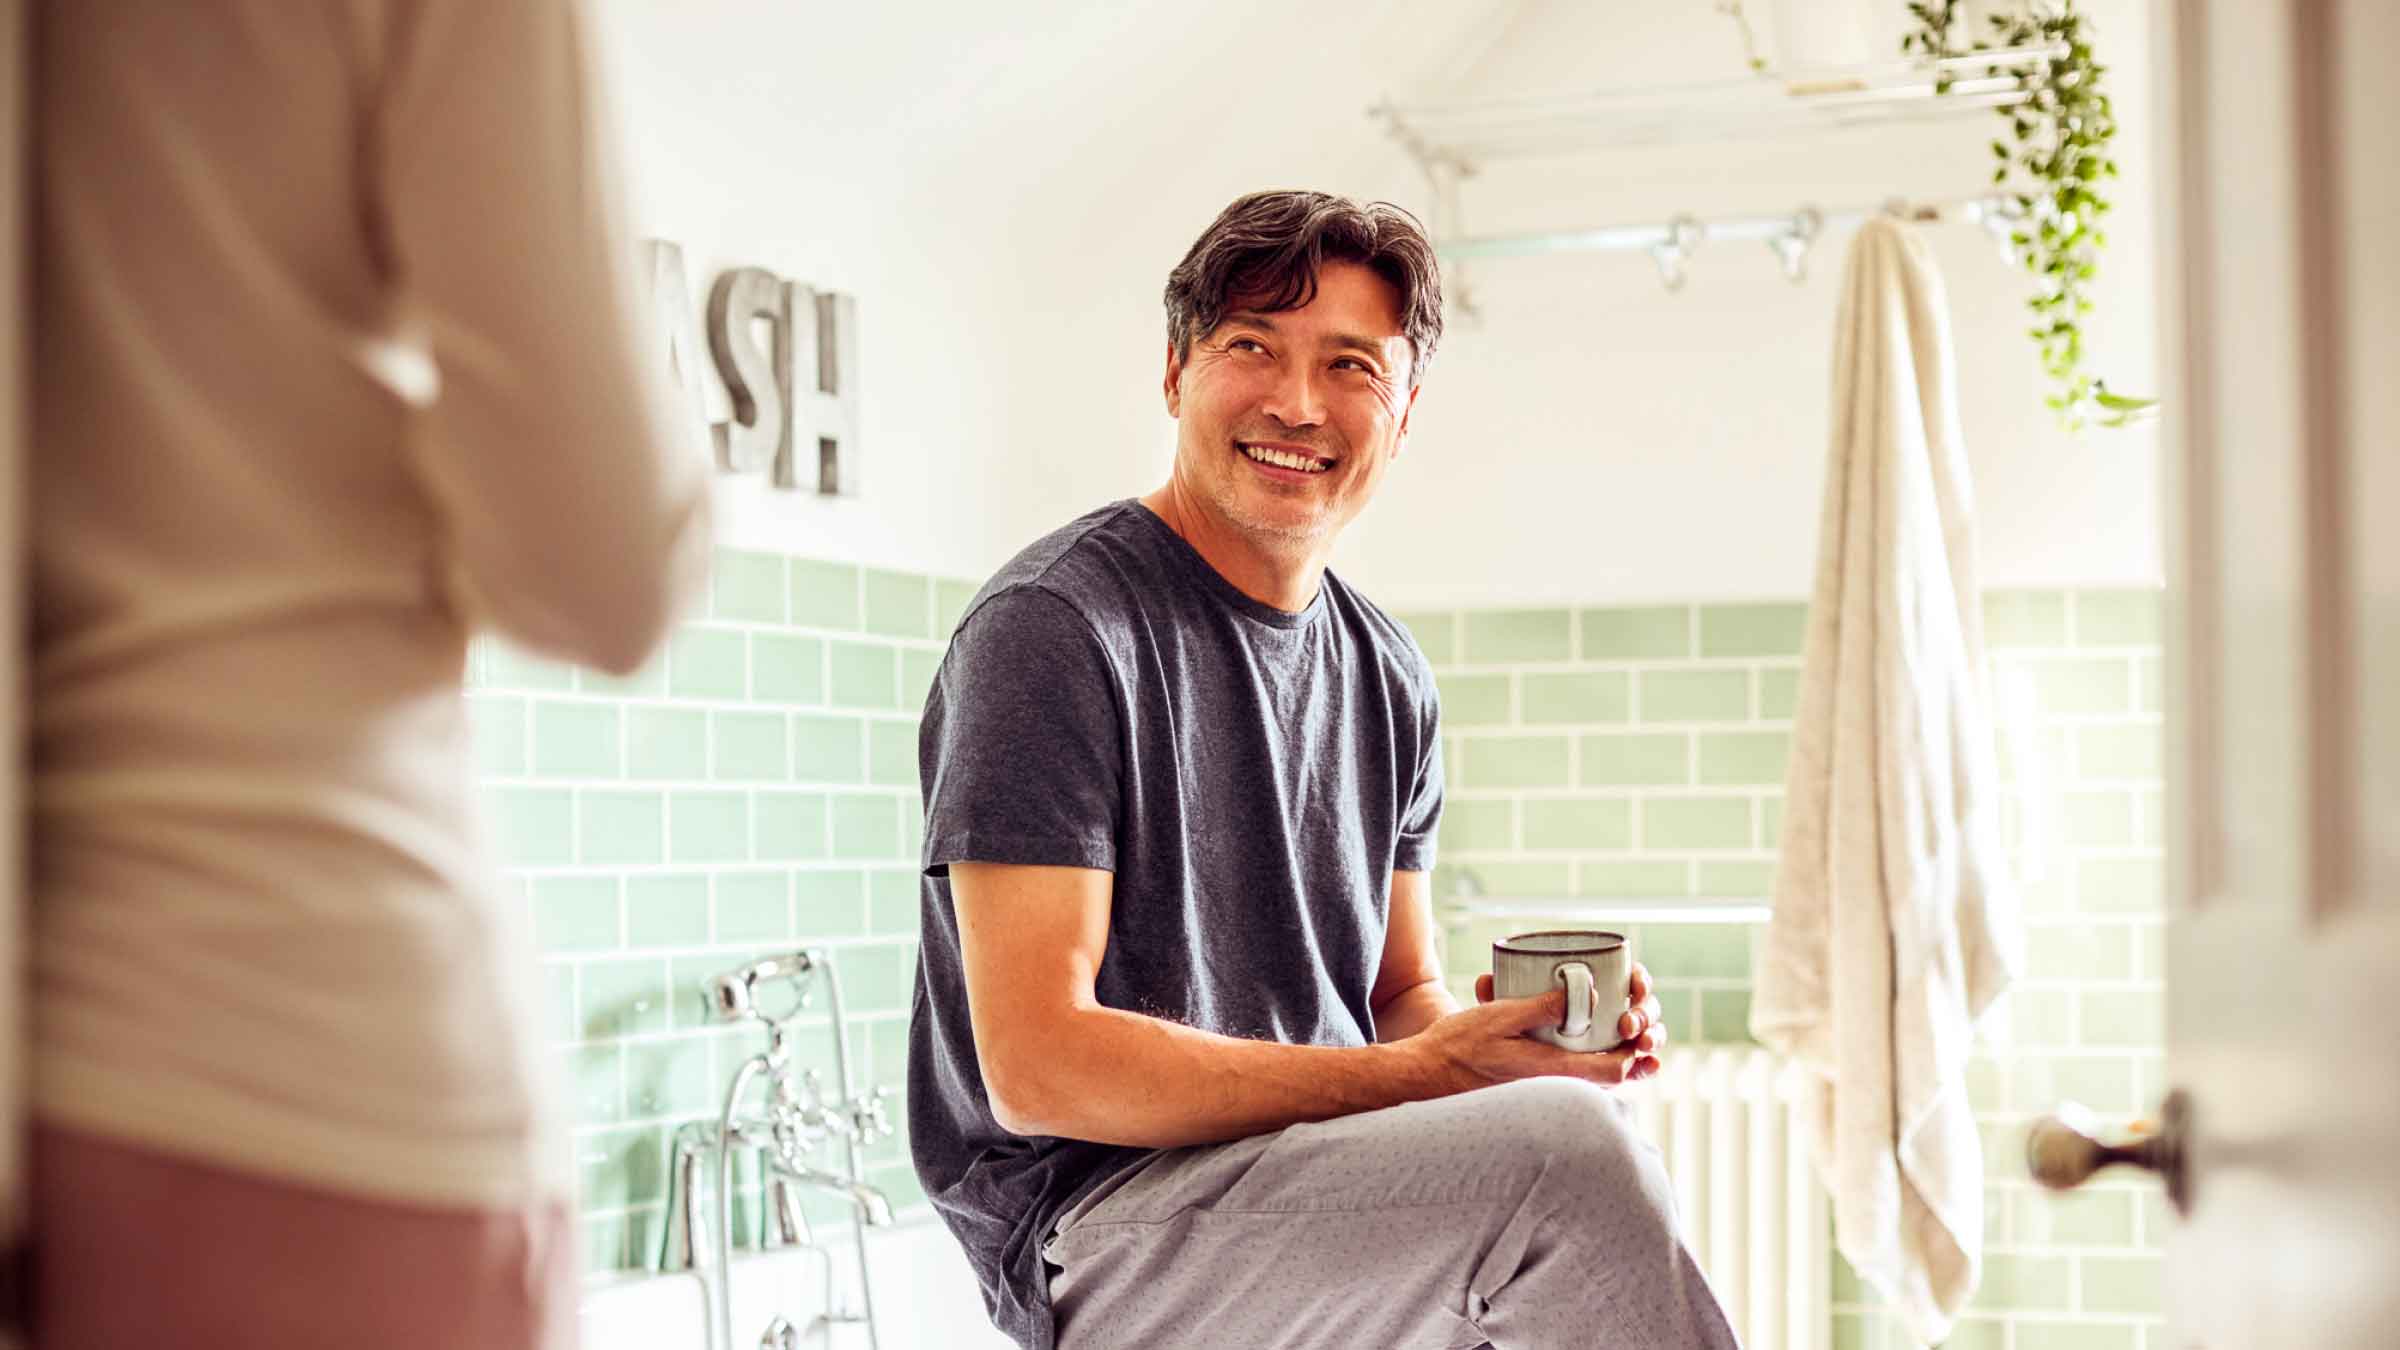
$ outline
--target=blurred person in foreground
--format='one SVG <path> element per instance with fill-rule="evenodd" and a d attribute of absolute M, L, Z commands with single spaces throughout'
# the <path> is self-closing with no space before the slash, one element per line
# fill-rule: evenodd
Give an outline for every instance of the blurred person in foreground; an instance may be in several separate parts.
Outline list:
<path fill-rule="evenodd" d="M 59 1 L 37 13 L 37 309 L 32 497 L 32 1325 L 43 1350 L 566 1347 L 574 1341 L 577 1232 L 520 904 L 500 882 L 477 820 L 463 677 L 470 635 L 487 628 L 554 657 L 624 673 L 646 660 L 705 564 L 707 470 L 638 341 L 580 19 L 566 0 Z"/>

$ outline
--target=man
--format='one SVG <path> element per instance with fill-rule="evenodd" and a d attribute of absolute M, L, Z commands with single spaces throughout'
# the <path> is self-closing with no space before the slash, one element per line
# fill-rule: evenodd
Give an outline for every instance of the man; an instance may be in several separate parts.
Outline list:
<path fill-rule="evenodd" d="M 920 750 L 927 814 L 922 956 L 911 1037 L 910 1130 L 919 1176 L 977 1268 L 996 1323 L 1030 1347 L 1732 1346 L 1732 1334 L 1675 1233 L 1664 1175 L 1602 1086 L 1655 1072 L 1664 1032 L 1643 972 L 1614 1052 L 1568 1053 L 1520 1034 L 1564 1017 L 1564 994 L 1497 1002 L 1461 1012 L 1440 981 L 1427 881 L 1443 794 L 1434 681 L 1406 631 L 1325 568 L 1330 549 L 1397 458 L 1442 319 L 1436 258 L 1416 222 L 1400 210 L 1301 191 L 1242 197 L 1212 223 L 1168 280 L 1165 400 L 1180 429 L 1170 481 L 1145 497 L 1096 510 L 1028 548 L 993 577 L 962 618 L 925 713 Z"/>

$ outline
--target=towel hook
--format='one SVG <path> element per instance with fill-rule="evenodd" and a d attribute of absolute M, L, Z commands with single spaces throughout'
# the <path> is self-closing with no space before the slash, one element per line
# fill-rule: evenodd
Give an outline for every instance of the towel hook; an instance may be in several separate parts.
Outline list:
<path fill-rule="evenodd" d="M 1967 205 L 1968 213 L 1983 229 L 2007 261 L 2013 263 L 2017 260 L 2018 248 L 2015 237 L 2028 215 L 2015 200 L 2005 195 L 1995 194 Z"/>
<path fill-rule="evenodd" d="M 1680 290 L 1687 277 L 1687 263 L 1689 255 L 1702 239 L 1704 231 L 1699 221 L 1689 213 L 1676 215 L 1669 223 L 1663 240 L 1651 246 L 1650 251 L 1657 265 L 1664 285 L 1671 292 Z"/>
<path fill-rule="evenodd" d="M 1778 259 L 1786 278 L 1796 284 L 1804 282 L 1807 252 L 1822 227 L 1822 215 L 1814 206 L 1804 206 L 1793 215 L 1785 226 L 1769 237 L 1767 243 Z"/>

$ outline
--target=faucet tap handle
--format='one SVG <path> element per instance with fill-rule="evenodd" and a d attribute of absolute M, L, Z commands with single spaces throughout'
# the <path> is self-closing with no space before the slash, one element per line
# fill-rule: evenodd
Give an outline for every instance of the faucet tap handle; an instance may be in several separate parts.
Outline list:
<path fill-rule="evenodd" d="M 889 1136 L 895 1132 L 886 1107 L 889 1089 L 878 1087 L 864 1098 L 854 1100 L 851 1106 L 851 1113 L 854 1138 L 867 1139 Z"/>
<path fill-rule="evenodd" d="M 849 1115 L 828 1102 L 820 1073 L 809 1068 L 796 1075 L 784 1075 L 778 1079 L 776 1117 L 778 1134 L 790 1137 L 792 1144 L 787 1150 L 795 1158 L 828 1135 L 853 1138 L 855 1125 Z"/>

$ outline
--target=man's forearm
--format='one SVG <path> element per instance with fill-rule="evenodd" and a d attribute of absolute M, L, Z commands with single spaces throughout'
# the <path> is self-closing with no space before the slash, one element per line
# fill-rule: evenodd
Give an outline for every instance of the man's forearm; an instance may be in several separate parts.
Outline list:
<path fill-rule="evenodd" d="M 1475 1085 L 1447 1064 L 1415 1047 L 1396 1043 L 1349 1047 L 1295 1045 L 1222 1036 L 1152 1017 L 1096 1005 L 1075 1010 L 1039 1054 L 1039 1068 L 1026 1075 L 1005 1124 L 1014 1131 L 1160 1149 L 1221 1142 L 1289 1126 L 1446 1095 Z"/>

